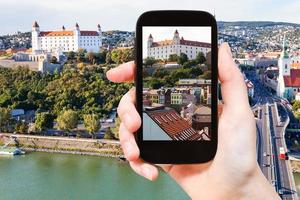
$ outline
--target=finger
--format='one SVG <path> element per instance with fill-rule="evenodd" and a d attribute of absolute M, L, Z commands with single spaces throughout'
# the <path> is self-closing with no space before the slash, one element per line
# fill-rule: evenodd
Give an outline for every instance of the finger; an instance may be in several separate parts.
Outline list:
<path fill-rule="evenodd" d="M 134 104 L 135 104 L 135 89 L 133 88 L 127 92 L 122 98 L 120 101 L 117 111 L 118 111 L 118 114 L 121 120 L 124 124 L 128 131 L 133 133 L 134 132 L 141 126 L 141 119 L 138 113 Z"/>
<path fill-rule="evenodd" d="M 133 161 L 138 159 L 139 157 L 139 149 L 136 143 L 133 133 L 129 132 L 124 125 L 123 121 L 120 125 L 119 132 L 120 143 L 121 145 L 125 156 L 128 161 Z"/>
<path fill-rule="evenodd" d="M 129 162 L 130 165 L 133 170 L 138 174 L 152 181 L 156 179 L 158 176 L 158 169 L 153 165 L 146 163 L 139 159 L 134 161 Z"/>
<path fill-rule="evenodd" d="M 229 108 L 234 109 L 241 110 L 241 108 L 249 107 L 247 92 L 246 87 L 242 73 L 240 71 L 235 63 L 234 63 L 229 45 L 226 43 L 224 43 L 220 46 L 219 51 L 218 67 L 219 73 L 219 80 L 221 81 L 222 91 L 222 96 L 225 106 Z"/>
<path fill-rule="evenodd" d="M 110 69 L 106 74 L 107 77 L 110 81 L 118 83 L 123 82 L 132 81 L 134 80 L 135 72 L 135 65 L 133 61 L 132 61 L 130 62 L 129 62 L 122 64 L 115 68 Z"/>

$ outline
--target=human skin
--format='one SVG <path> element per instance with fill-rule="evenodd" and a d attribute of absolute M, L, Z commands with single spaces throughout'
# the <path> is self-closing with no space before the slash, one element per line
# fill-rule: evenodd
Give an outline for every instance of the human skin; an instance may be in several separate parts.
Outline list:
<path fill-rule="evenodd" d="M 141 119 L 135 107 L 135 92 L 133 88 L 123 96 L 119 104 L 118 110 L 118 114 L 121 120 L 120 129 L 120 142 L 126 158 L 128 160 L 131 167 L 136 173 L 152 181 L 156 179 L 158 175 L 158 171 L 157 167 L 160 167 L 174 179 L 192 199 L 211 199 L 215 200 L 226 199 L 253 199 L 257 200 L 264 199 L 280 199 L 277 194 L 262 173 L 257 162 L 256 143 L 256 129 L 254 117 L 248 102 L 247 90 L 245 84 L 243 76 L 233 60 L 229 44 L 225 43 L 219 47 L 219 57 L 218 64 L 219 78 L 222 88 L 222 95 L 224 103 L 222 112 L 219 117 L 218 132 L 218 148 L 215 158 L 211 161 L 206 163 L 198 164 L 168 165 L 154 165 L 146 163 L 139 158 L 139 150 L 134 137 L 134 133 L 141 125 Z M 133 81 L 135 74 L 135 67 L 134 62 L 129 62 L 112 69 L 107 72 L 107 78 L 111 81 L 118 83 Z"/>

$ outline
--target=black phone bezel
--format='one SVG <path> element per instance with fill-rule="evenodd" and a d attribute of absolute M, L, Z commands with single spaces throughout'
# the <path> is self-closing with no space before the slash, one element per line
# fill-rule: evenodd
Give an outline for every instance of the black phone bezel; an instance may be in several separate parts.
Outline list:
<path fill-rule="evenodd" d="M 135 61 L 136 65 L 135 88 L 136 86 L 136 108 L 142 119 L 143 119 L 142 111 L 143 107 L 142 98 L 143 100 L 142 92 L 143 88 L 142 83 L 142 66 L 143 62 L 142 55 L 142 26 L 211 26 L 211 43 L 212 47 L 211 56 L 211 73 L 212 77 L 211 84 L 211 94 L 212 118 L 211 129 L 212 141 L 143 141 L 142 132 L 143 123 L 136 133 L 135 136 L 140 152 L 140 158 L 147 162 L 161 164 L 182 164 L 203 163 L 212 160 L 216 154 L 218 137 L 218 118 L 217 91 L 218 75 L 217 58 L 218 52 L 217 29 L 217 24 L 215 18 L 207 12 L 199 11 L 167 10 L 162 10 L 160 11 L 151 11 L 143 13 L 139 18 L 136 25 L 136 39 L 135 43 L 136 55 Z"/>

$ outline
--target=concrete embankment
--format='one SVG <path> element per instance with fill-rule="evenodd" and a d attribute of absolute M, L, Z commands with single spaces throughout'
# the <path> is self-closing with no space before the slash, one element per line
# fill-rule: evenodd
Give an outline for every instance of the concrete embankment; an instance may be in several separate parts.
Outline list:
<path fill-rule="evenodd" d="M 26 135 L 16 134 L 17 141 L 22 149 L 30 151 L 41 151 L 45 152 L 66 153 L 73 154 L 90 155 L 112 157 L 123 157 L 123 153 L 119 143 L 119 141 L 112 140 L 96 139 L 82 139 L 63 137 L 41 136 Z M 8 143 L 11 139 L 12 134 L 1 133 L 0 142 L 2 144 Z M 16 144 L 13 142 L 9 145 L 13 146 Z"/>

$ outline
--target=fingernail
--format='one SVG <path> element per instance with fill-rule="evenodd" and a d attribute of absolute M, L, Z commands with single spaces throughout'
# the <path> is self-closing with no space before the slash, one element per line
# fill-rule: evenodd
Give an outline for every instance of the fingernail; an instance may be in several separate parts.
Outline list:
<path fill-rule="evenodd" d="M 151 171 L 152 171 L 148 166 L 144 166 L 142 170 L 143 176 L 148 179 L 151 180 L 152 180 L 152 175 Z"/>

